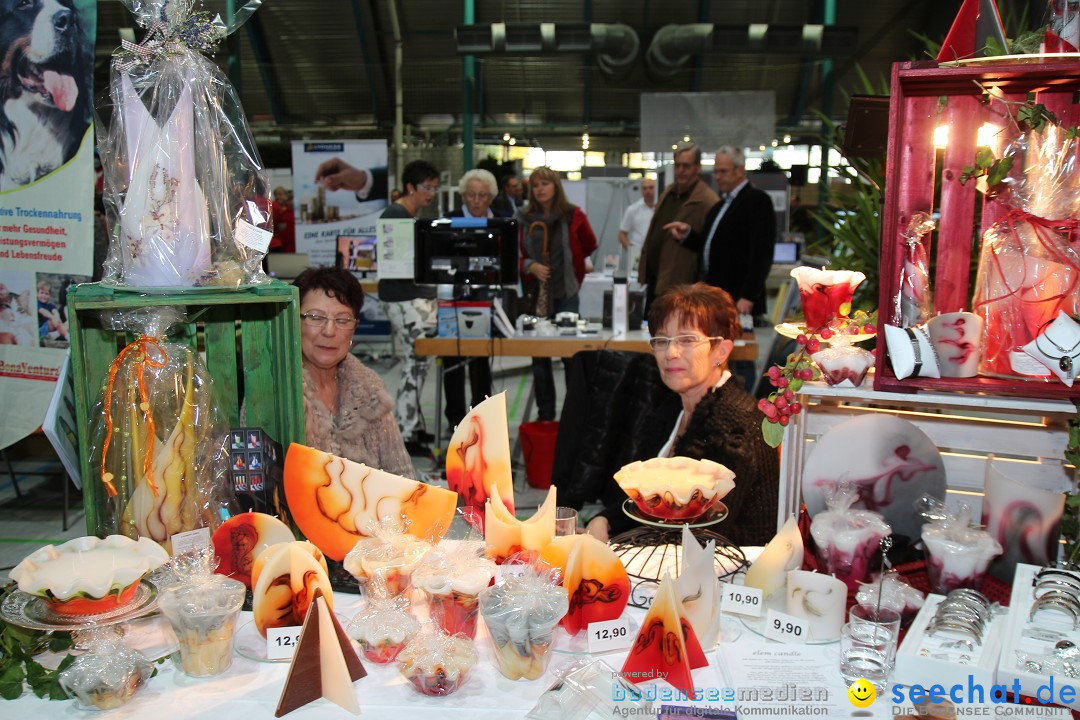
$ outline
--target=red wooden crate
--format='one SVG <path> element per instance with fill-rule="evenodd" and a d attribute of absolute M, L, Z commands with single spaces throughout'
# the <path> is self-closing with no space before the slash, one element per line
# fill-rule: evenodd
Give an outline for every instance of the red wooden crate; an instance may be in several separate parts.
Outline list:
<path fill-rule="evenodd" d="M 895 63 L 892 72 L 885 201 L 880 259 L 879 338 L 891 313 L 892 301 L 899 289 L 905 246 L 900 236 L 913 214 L 920 211 L 941 213 L 931 252 L 936 252 L 936 265 L 931 281 L 935 313 L 971 310 L 969 271 L 972 256 L 978 254 L 983 232 L 1008 211 L 1003 205 L 985 199 L 972 180 L 961 186 L 960 178 L 964 165 L 974 165 L 977 129 L 986 122 L 1004 126 L 1000 102 L 988 107 L 981 102 L 983 88 L 999 88 L 1006 100 L 1023 102 L 1031 91 L 1066 127 L 1079 124 L 1080 61 L 950 67 L 940 67 L 932 61 Z M 876 361 L 875 390 L 910 392 L 920 389 L 949 390 L 1038 397 L 1080 397 L 1080 383 L 1070 389 L 1059 383 L 1031 380 L 984 378 L 933 378 L 913 377 L 898 381 L 889 365 L 882 339 Z M 942 124 L 949 125 L 949 140 L 941 158 L 933 145 L 933 129 Z M 941 165 L 940 195 L 935 194 L 936 166 Z M 1015 129 L 1007 129 L 1002 137 L 1015 137 Z"/>

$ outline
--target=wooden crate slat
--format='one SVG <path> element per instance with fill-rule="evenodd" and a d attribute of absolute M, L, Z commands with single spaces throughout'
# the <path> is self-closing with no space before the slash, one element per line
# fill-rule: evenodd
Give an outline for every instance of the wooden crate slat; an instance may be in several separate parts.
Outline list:
<path fill-rule="evenodd" d="M 949 126 L 949 141 L 945 149 L 941 177 L 940 217 L 937 238 L 936 273 L 931 290 L 935 312 L 944 313 L 970 309 L 969 262 L 974 234 L 973 230 L 976 204 L 976 184 L 973 180 L 961 185 L 960 181 L 964 166 L 971 165 L 976 148 L 976 134 L 979 127 L 982 107 L 976 98 L 965 96 L 949 98 L 942 120 Z"/>
<path fill-rule="evenodd" d="M 260 307 L 245 308 L 241 321 L 241 355 L 243 363 L 245 398 L 251 398 L 260 393 L 266 393 L 270 396 L 257 406 L 253 402 L 246 405 L 246 424 L 261 427 L 275 439 L 282 437 L 282 427 L 276 418 L 279 407 L 277 394 L 274 390 L 274 372 L 269 350 L 272 336 L 271 325 L 271 315 L 268 308 Z"/>
<path fill-rule="evenodd" d="M 206 340 L 206 364 L 214 384 L 216 394 L 224 404 L 230 427 L 240 427 L 240 409 L 237 361 L 237 350 L 235 313 L 229 307 L 217 306 L 208 311 L 205 317 L 204 332 Z"/>

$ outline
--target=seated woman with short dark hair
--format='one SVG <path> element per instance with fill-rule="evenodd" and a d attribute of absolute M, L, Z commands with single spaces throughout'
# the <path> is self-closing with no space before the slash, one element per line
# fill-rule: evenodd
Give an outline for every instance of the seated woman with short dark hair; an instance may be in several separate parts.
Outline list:
<path fill-rule="evenodd" d="M 722 500 L 730 511 L 726 520 L 711 528 L 740 545 L 763 545 L 776 533 L 779 469 L 778 453 L 764 442 L 760 430 L 761 416 L 753 399 L 727 369 L 734 339 L 742 335 L 735 304 L 725 291 L 702 283 L 676 286 L 655 300 L 648 314 L 655 360 L 662 383 L 674 392 L 665 396 L 639 426 L 634 459 L 681 456 L 711 460 L 724 465 L 735 473 L 735 488 Z M 622 511 L 623 498 L 609 489 L 603 493 L 609 505 L 587 525 L 587 531 L 603 540 L 635 525 Z"/>
<path fill-rule="evenodd" d="M 365 295 L 359 283 L 350 272 L 342 269 L 321 267 L 306 269 L 294 282 L 300 292 L 302 370 L 303 398 L 307 445 L 397 475 L 414 478 L 414 470 L 393 414 L 393 403 L 380 377 L 349 352 Z"/>

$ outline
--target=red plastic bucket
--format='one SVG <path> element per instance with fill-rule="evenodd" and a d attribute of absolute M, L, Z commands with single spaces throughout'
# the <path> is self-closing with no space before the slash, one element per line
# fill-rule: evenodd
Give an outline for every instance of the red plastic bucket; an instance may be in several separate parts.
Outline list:
<path fill-rule="evenodd" d="M 526 476 L 528 484 L 536 488 L 545 489 L 550 487 L 556 443 L 559 426 L 558 421 L 534 421 L 521 424 L 519 428 L 519 432 L 526 468 Z"/>

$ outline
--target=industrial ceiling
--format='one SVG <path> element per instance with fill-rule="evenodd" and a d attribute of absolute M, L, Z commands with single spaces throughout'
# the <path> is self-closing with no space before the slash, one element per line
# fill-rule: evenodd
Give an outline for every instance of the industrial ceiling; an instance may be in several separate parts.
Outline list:
<path fill-rule="evenodd" d="M 627 42 L 613 44 L 623 52 L 614 65 L 599 52 L 478 53 L 474 55 L 476 143 L 500 143 L 504 132 L 550 149 L 580 148 L 581 132 L 588 130 L 593 151 L 637 152 L 641 93 L 775 90 L 778 133 L 811 134 L 829 87 L 826 70 L 831 61 L 836 85 L 831 115 L 844 117 L 846 92 L 861 89 L 857 67 L 877 81 L 887 77 L 891 62 L 925 56 L 923 43 L 911 31 L 938 38 L 947 31 L 961 0 L 518 0 L 266 0 L 261 8 L 215 55 L 236 86 L 264 157 L 283 152 L 289 140 L 312 137 L 392 137 L 395 118 L 395 14 L 401 43 L 402 115 L 408 144 L 452 145 L 461 141 L 465 108 L 465 55 L 459 52 L 455 31 L 471 14 L 472 24 L 482 29 L 501 22 L 512 30 L 548 23 L 571 31 L 599 24 L 636 36 L 636 53 L 628 58 Z M 755 49 L 724 41 L 723 28 L 735 39 L 753 24 L 787 28 L 820 23 L 831 13 L 836 26 L 857 30 L 853 43 L 831 58 L 790 47 L 765 46 Z M 120 41 L 120 29 L 132 27 L 131 17 L 120 1 L 99 3 L 96 82 L 100 92 L 107 82 L 109 56 Z M 649 56 L 668 25 L 715 24 L 714 42 L 708 47 L 688 45 L 683 54 L 670 38 L 661 64 Z"/>

